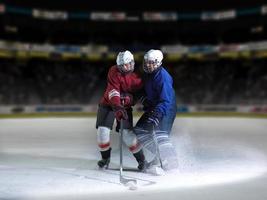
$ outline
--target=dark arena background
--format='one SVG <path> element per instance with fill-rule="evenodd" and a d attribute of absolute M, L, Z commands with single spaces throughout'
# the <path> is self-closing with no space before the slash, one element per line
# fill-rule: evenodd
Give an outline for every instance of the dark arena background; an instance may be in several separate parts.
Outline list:
<path fill-rule="evenodd" d="M 107 198 L 126 199 L 201 199 L 224 200 L 228 199 L 257 200 L 267 199 L 267 131 L 267 2 L 263 0 L 243 1 L 219 0 L 215 1 L 207 0 L 154 0 L 141 1 L 105 0 L 94 1 L 76 0 L 0 0 L 0 199 L 100 199 Z M 121 51 L 130 50 L 135 56 L 135 70 L 142 74 L 143 56 L 149 49 L 159 49 L 164 53 L 163 65 L 173 77 L 178 109 L 171 138 L 177 152 L 179 163 L 179 174 L 169 174 L 159 177 L 133 172 L 125 172 L 126 176 L 135 178 L 138 182 L 138 189 L 133 192 L 120 184 L 118 171 L 104 172 L 97 169 L 96 164 L 100 156 L 97 148 L 95 123 L 98 104 L 106 85 L 107 73 L 110 67 L 116 63 L 116 56 Z M 119 160 L 118 134 L 113 130 L 112 137 L 112 166 L 118 166 Z M 137 165 L 126 148 L 123 153 L 126 166 L 133 167 Z M 134 107 L 134 123 L 138 120 L 142 111 L 142 105 L 138 103 Z"/>

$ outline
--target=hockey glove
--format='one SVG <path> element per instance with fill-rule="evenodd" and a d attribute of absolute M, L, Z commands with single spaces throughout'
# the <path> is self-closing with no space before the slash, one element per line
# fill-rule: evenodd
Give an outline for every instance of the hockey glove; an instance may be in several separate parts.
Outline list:
<path fill-rule="evenodd" d="M 124 102 L 124 107 L 130 107 L 134 105 L 133 101 L 133 97 L 130 93 L 126 93 L 122 95 L 121 100 L 122 101 Z"/>
<path fill-rule="evenodd" d="M 159 125 L 162 118 L 162 113 L 161 113 L 157 111 L 151 111 L 148 113 L 147 122 L 147 128 L 150 130 L 154 129 L 152 128 L 157 129 Z"/>
<path fill-rule="evenodd" d="M 120 106 L 114 108 L 115 113 L 115 117 L 117 121 L 121 121 L 123 119 L 124 120 L 128 119 L 128 116 L 126 110 L 125 111 L 124 107 Z"/>

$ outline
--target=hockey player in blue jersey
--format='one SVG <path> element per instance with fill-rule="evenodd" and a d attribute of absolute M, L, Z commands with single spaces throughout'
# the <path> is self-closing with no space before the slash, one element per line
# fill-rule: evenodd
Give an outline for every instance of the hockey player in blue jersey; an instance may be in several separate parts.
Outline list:
<path fill-rule="evenodd" d="M 150 168 L 154 165 L 153 167 L 157 167 L 166 171 L 178 169 L 178 162 L 176 153 L 169 137 L 176 115 L 177 108 L 175 92 L 173 86 L 173 81 L 170 75 L 162 65 L 163 55 L 160 50 L 150 49 L 144 56 L 143 71 L 144 69 L 144 84 L 145 94 L 142 98 L 142 102 L 144 106 L 144 113 L 138 121 L 135 127 L 135 132 L 139 140 L 145 149 L 146 148 L 150 153 L 150 157 L 147 153 L 146 158 L 148 159 L 153 155 L 150 159 Z M 158 148 L 159 152 L 159 158 L 156 159 L 155 153 Z M 156 143 L 153 137 L 152 131 L 155 131 Z M 155 160 L 161 160 L 161 165 L 160 162 L 155 162 Z"/>

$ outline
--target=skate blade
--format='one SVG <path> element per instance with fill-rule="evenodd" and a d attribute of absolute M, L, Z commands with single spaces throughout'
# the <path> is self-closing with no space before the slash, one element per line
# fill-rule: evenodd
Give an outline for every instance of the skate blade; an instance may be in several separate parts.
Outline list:
<path fill-rule="evenodd" d="M 157 176 L 161 176 L 165 175 L 165 172 L 161 167 L 157 166 L 153 165 L 155 166 L 152 166 L 146 169 L 146 173 L 151 174 Z"/>
<path fill-rule="evenodd" d="M 98 164 L 97 166 L 98 170 L 105 170 L 109 169 L 109 165 L 104 165 L 106 166 L 100 167 Z"/>

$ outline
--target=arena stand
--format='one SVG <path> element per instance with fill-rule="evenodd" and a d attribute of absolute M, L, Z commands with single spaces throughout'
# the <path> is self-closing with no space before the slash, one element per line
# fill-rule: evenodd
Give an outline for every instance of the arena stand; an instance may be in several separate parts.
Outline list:
<path fill-rule="evenodd" d="M 74 5 L 60 2 L 54 2 L 39 4 L 34 1 L 6 1 L 0 2 L 0 113 L 20 112 L 16 106 L 25 106 L 23 111 L 34 112 L 47 109 L 40 107 L 29 108 L 28 106 L 58 106 L 59 110 L 62 106 L 77 105 L 83 108 L 74 110 L 89 112 L 95 110 L 104 88 L 108 68 L 115 63 L 116 54 L 120 51 L 127 49 L 131 50 L 135 55 L 136 61 L 136 68 L 141 69 L 143 53 L 152 48 L 162 49 L 165 56 L 164 63 L 174 78 L 174 86 L 176 90 L 179 112 L 218 111 L 249 112 L 267 112 L 266 106 L 266 81 L 267 73 L 265 68 L 267 56 L 267 36 L 266 32 L 267 22 L 267 6 L 265 1 L 231 2 L 226 6 L 225 1 L 200 4 L 193 4 L 189 1 L 181 1 L 177 9 L 173 10 L 177 2 L 169 1 L 163 6 L 154 0 L 149 10 L 144 7 L 140 8 L 135 2 L 127 4 L 121 4 L 122 11 L 118 12 L 116 4 L 111 4 L 103 10 L 103 3 L 99 2 L 92 4 L 81 0 Z M 94 107 L 82 109 L 88 105 Z M 169 44 L 171 48 L 164 48 Z"/>
<path fill-rule="evenodd" d="M 41 60 L 35 60 L 23 62 L 19 62 L 7 60 L 1 61 L 0 76 L 1 85 L 0 88 L 0 104 L 27 104 L 25 105 L 35 104 L 88 104 L 96 87 L 103 72 L 106 67 L 99 64 L 91 64 L 80 62 L 58 62 Z"/>
<path fill-rule="evenodd" d="M 88 105 L 93 104 L 97 105 L 106 84 L 106 77 L 108 69 L 115 61 L 106 62 L 64 61 L 39 60 L 17 61 L 2 58 L 0 72 L 0 105 L 7 105 Z M 180 105 L 263 105 L 267 103 L 267 83 L 266 59 L 246 61 L 242 60 L 228 60 L 206 61 L 166 62 L 164 64 L 173 77 L 177 96 L 177 103 Z M 141 71 L 142 66 L 142 62 L 136 62 L 136 69 Z"/>

